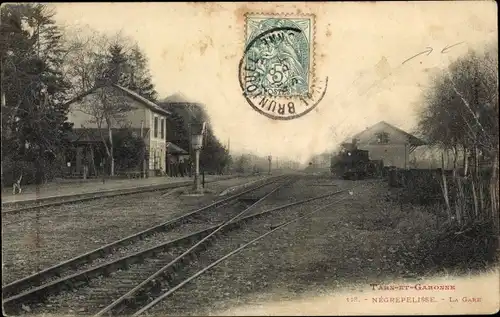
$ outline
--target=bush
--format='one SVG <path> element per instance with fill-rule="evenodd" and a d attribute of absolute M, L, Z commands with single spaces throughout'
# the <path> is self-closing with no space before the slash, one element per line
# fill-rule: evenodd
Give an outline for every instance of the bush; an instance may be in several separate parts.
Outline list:
<path fill-rule="evenodd" d="M 443 202 L 443 199 L 439 182 L 439 176 L 435 170 L 422 170 L 412 169 L 405 171 L 401 171 L 402 175 L 402 182 L 405 189 L 404 194 L 402 198 L 404 203 L 408 203 L 422 205 L 429 205 Z"/>
<path fill-rule="evenodd" d="M 419 205 L 424 205 L 428 206 L 436 204 L 444 204 L 444 200 L 442 190 L 440 185 L 441 181 L 441 170 L 419 169 L 403 170 L 400 169 L 396 170 L 388 171 L 389 177 L 389 185 L 400 188 L 398 199 L 400 203 L 405 203 Z M 454 205 L 458 191 L 458 187 L 457 183 L 453 181 L 452 175 L 452 171 L 445 171 L 449 196 L 451 205 Z M 462 179 L 462 187 L 467 203 L 468 209 L 472 208 L 473 201 L 472 196 L 472 186 L 470 180 L 466 180 Z M 481 171 L 480 177 L 483 181 L 483 200 L 488 202 L 489 198 L 488 183 L 490 170 Z"/>
<path fill-rule="evenodd" d="M 422 234 L 419 239 L 420 243 L 405 246 L 401 251 L 401 258 L 411 254 L 411 258 L 407 262 L 415 271 L 438 267 L 463 271 L 485 268 L 496 260 L 496 250 L 499 244 L 493 221 L 486 216 L 489 211 L 489 203 L 488 171 L 481 171 L 480 182 L 476 182 L 476 188 L 478 207 L 478 215 L 474 214 L 474 204 L 471 179 L 456 178 L 459 182 L 454 181 L 450 171 L 445 171 L 451 214 L 447 214 L 445 202 L 440 184 L 442 175 L 440 170 L 405 170 L 399 171 L 399 177 L 402 187 L 397 189 L 398 193 L 397 198 L 391 197 L 391 200 L 397 200 L 401 205 L 406 204 L 425 206 L 426 212 L 436 215 L 441 223 L 437 227 L 425 221 L 414 221 L 414 217 L 407 216 L 411 221 L 400 221 L 396 228 L 402 232 L 414 228 L 417 223 L 428 223 L 428 227 L 418 228 Z M 477 186 L 482 181 L 482 207 Z M 462 217 L 459 223 L 456 218 L 458 214 Z M 462 210 L 460 214 L 457 210 Z"/>
<path fill-rule="evenodd" d="M 114 147 L 113 151 L 113 155 L 115 159 L 116 169 L 133 169 L 139 167 L 143 160 L 143 155 L 145 147 L 145 144 L 142 138 L 133 134 L 131 130 L 125 130 L 114 133 L 113 138 Z"/>
<path fill-rule="evenodd" d="M 445 224 L 441 227 L 440 234 L 436 236 L 429 237 L 423 247 L 419 249 L 420 267 L 432 267 L 437 266 L 444 268 L 464 271 L 471 270 L 478 270 L 483 269 L 496 261 L 496 251 L 498 247 L 498 237 L 491 222 L 478 222 L 470 223 L 466 230 L 462 230 L 455 225 Z"/>
<path fill-rule="evenodd" d="M 21 185 L 37 184 L 37 167 L 35 162 L 24 160 L 15 160 L 10 157 L 6 156 L 2 160 L 2 187 L 9 187 L 13 185 L 13 183 L 17 181 L 22 173 L 23 176 L 21 181 Z M 38 167 L 40 174 L 40 183 L 50 181 L 61 174 L 61 170 L 62 162 L 56 158 L 50 155 L 37 161 L 41 165 Z"/>

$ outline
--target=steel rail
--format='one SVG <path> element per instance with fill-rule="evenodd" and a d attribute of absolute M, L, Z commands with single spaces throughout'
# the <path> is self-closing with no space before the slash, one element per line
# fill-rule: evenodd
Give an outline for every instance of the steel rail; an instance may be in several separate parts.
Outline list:
<path fill-rule="evenodd" d="M 200 270 L 158 297 L 148 304 L 143 307 L 131 316 L 138 316 L 142 314 L 157 304 L 162 300 L 205 272 L 234 255 L 240 252 L 249 246 L 253 244 L 276 231 L 281 229 L 290 224 L 310 216 L 324 209 L 345 199 L 350 196 L 347 196 L 330 203 L 318 208 L 313 211 L 301 216 L 295 218 L 279 225 L 275 228 L 257 237 L 223 256 L 209 265 Z M 359 184 L 349 189 L 345 189 L 338 192 L 337 193 L 349 191 L 359 186 Z"/>
<path fill-rule="evenodd" d="M 38 301 L 50 294 L 54 294 L 58 290 L 69 289 L 85 284 L 92 278 L 94 278 L 102 274 L 106 275 L 119 269 L 125 268 L 138 262 L 147 257 L 167 250 L 167 249 L 191 243 L 197 239 L 195 238 L 202 237 L 217 228 L 215 226 L 202 230 L 149 248 L 94 267 L 92 267 L 41 285 L 12 296 L 3 300 L 3 306 L 8 309 L 15 309 L 16 305 L 25 304 Z"/>
<path fill-rule="evenodd" d="M 145 193 L 150 192 L 163 191 L 169 189 L 175 190 L 183 188 L 187 188 L 192 185 L 182 185 L 180 186 L 164 188 L 151 188 L 151 186 L 142 188 L 138 191 L 129 192 L 121 193 L 113 193 L 106 195 L 96 197 L 92 197 L 80 198 L 72 200 L 64 201 L 58 201 L 51 203 L 40 205 L 33 205 L 18 208 L 14 209 L 10 209 L 2 212 L 2 217 L 7 214 L 7 216 L 17 214 L 23 211 L 35 210 L 38 208 L 45 208 L 57 206 L 61 206 L 66 204 L 69 205 L 82 202 L 115 197 L 127 195 L 133 195 Z M 33 220 L 38 217 L 34 215 L 28 218 L 11 221 L 4 220 L 4 224 L 9 225 L 21 223 L 26 221 Z M 46 215 L 42 215 L 42 217 L 51 217 L 55 215 L 59 215 L 67 213 L 67 211 L 62 211 L 58 212 L 53 212 Z M 252 182 L 252 186 L 255 183 L 260 183 L 266 179 L 261 179 Z M 225 178 L 227 179 L 215 180 L 208 182 L 213 183 L 224 180 L 231 179 L 233 178 Z M 267 178 L 268 180 L 274 178 Z M 154 185 L 157 186 L 162 186 L 160 185 Z"/>
<path fill-rule="evenodd" d="M 165 252 L 170 248 L 178 246 L 184 246 L 204 237 L 210 233 L 220 228 L 224 223 L 219 224 L 196 232 L 149 248 L 100 265 L 96 267 L 92 267 L 68 276 L 61 278 L 11 297 L 4 300 L 4 308 L 13 309 L 23 303 L 30 302 L 30 299 L 39 299 L 49 294 L 53 294 L 55 290 L 74 287 L 75 283 L 78 286 L 86 283 L 90 279 L 102 274 L 107 275 L 112 272 L 136 263 L 147 257 L 158 253 Z M 287 208 L 291 206 L 303 204 L 312 201 L 329 197 L 345 191 L 341 190 L 335 192 L 317 196 L 292 203 L 283 205 L 266 210 L 255 214 L 251 214 L 237 220 L 237 216 L 232 218 L 233 222 L 224 228 L 232 230 L 239 227 L 239 223 L 243 223 L 252 219 L 261 217 L 272 212 Z"/>
<path fill-rule="evenodd" d="M 42 203 L 36 204 L 36 200 L 32 205 L 31 202 L 13 202 L 3 203 L 1 215 L 10 215 L 33 210 L 63 205 L 89 201 L 94 200 L 113 197 L 150 192 L 187 187 L 190 186 L 187 182 L 179 182 L 177 183 L 163 184 L 138 187 L 134 188 L 112 189 L 100 192 L 91 193 L 87 193 L 76 195 L 64 196 L 58 197 L 42 198 L 41 201 L 46 200 L 56 200 L 52 202 Z M 222 179 L 209 181 L 208 183 L 211 183 L 224 180 L 233 179 L 231 178 L 226 178 Z M 14 206 L 19 204 L 21 206 L 17 208 L 9 208 L 10 205 Z M 20 221 L 15 221 L 11 223 L 22 222 Z M 276 177 L 283 177 L 281 175 Z M 22 206 L 23 204 L 28 206 Z"/>
<path fill-rule="evenodd" d="M 230 203 L 243 195 L 279 181 L 284 176 L 279 176 L 261 184 L 213 203 L 209 205 L 154 226 L 116 241 L 112 242 L 101 247 L 85 253 L 23 278 L 12 282 L 2 287 L 2 297 L 11 296 L 16 293 L 22 292 L 23 288 L 28 288 L 41 280 L 56 276 L 61 270 L 92 262 L 94 259 L 102 257 L 110 253 L 114 248 L 131 243 L 138 239 L 141 239 L 156 232 L 163 231 L 179 224 L 200 213 L 209 209 L 223 206 Z"/>
<path fill-rule="evenodd" d="M 186 255 L 190 254 L 194 250 L 198 248 L 199 246 L 212 237 L 217 234 L 225 227 L 239 217 L 244 214 L 253 209 L 263 201 L 275 192 L 280 188 L 292 182 L 284 182 L 280 184 L 270 192 L 253 204 L 229 220 L 225 222 L 217 228 L 187 250 L 159 270 L 144 281 L 125 294 L 97 313 L 95 316 L 101 316 L 107 313 L 112 313 L 112 310 L 121 304 L 132 298 L 133 298 L 134 294 L 141 290 L 143 287 L 159 276 L 168 269 L 175 265 L 180 261 L 184 259 Z"/>

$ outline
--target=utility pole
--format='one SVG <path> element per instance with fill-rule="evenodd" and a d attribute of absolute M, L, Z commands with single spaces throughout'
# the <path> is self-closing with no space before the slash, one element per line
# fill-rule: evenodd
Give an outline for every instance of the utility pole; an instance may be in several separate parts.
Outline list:
<path fill-rule="evenodd" d="M 230 137 L 228 137 L 228 144 L 227 149 L 229 157 L 230 155 Z M 228 163 L 227 166 L 227 174 L 229 174 L 230 170 L 230 163 Z"/>
<path fill-rule="evenodd" d="M 271 175 L 271 167 L 272 157 L 270 154 L 268 157 L 269 165 L 269 167 L 268 174 Z"/>
<path fill-rule="evenodd" d="M 143 139 L 144 144 L 143 155 L 142 170 L 143 174 L 143 178 L 146 178 L 146 143 L 144 140 L 144 131 L 143 133 L 144 127 L 144 122 L 145 121 L 141 120 L 141 131 L 140 133 L 142 141 Z"/>

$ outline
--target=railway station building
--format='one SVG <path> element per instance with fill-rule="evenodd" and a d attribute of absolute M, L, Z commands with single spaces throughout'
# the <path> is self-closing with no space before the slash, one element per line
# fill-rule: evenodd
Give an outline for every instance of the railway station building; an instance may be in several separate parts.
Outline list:
<path fill-rule="evenodd" d="M 411 163 L 415 158 L 414 153 L 417 148 L 426 145 L 426 142 L 409 133 L 398 128 L 384 121 L 378 123 L 353 136 L 359 149 L 369 151 L 370 160 L 382 160 L 385 166 L 392 166 L 406 169 L 411 167 Z"/>
<path fill-rule="evenodd" d="M 68 102 L 68 122 L 73 123 L 72 141 L 74 149 L 67 157 L 67 169 L 68 173 L 80 178 L 84 173 L 90 177 L 96 176 L 101 168 L 106 157 L 106 152 L 103 152 L 103 137 L 108 140 L 108 129 L 102 114 L 104 102 L 115 103 L 107 107 L 123 108 L 122 112 L 116 112 L 111 116 L 112 132 L 127 129 L 137 136 L 141 136 L 146 144 L 145 160 L 133 169 L 125 171 L 128 175 L 153 176 L 166 175 L 167 169 L 166 141 L 167 137 L 167 119 L 171 113 L 149 100 L 126 88 L 115 84 L 104 87 L 99 87 L 92 89 Z"/>

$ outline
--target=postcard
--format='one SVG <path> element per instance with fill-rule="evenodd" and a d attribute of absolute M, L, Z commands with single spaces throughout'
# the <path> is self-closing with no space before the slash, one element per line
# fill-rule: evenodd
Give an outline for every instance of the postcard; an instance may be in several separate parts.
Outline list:
<path fill-rule="evenodd" d="M 495 314 L 500 306 L 499 234 L 498 8 L 494 1 L 261 2 L 3 3 L 0 11 L 2 132 L 2 309 L 7 316 L 129 316 L 410 315 Z"/>

